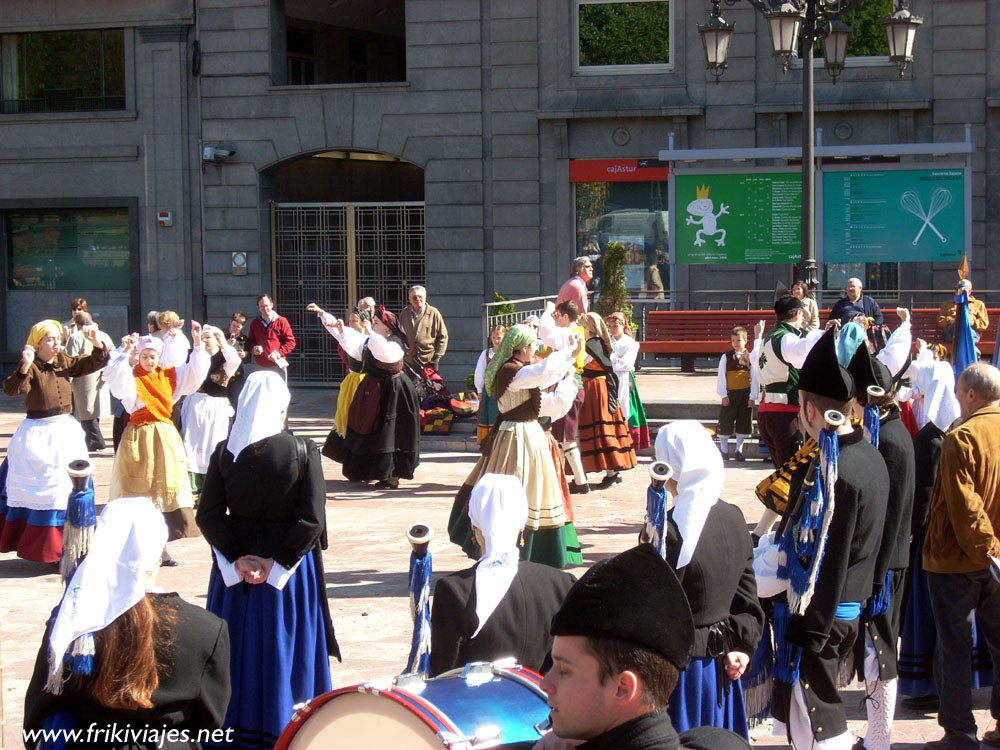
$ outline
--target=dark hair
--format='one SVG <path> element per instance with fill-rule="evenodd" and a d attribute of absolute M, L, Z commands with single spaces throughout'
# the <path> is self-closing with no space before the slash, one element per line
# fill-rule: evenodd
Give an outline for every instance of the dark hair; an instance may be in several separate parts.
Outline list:
<path fill-rule="evenodd" d="M 93 320 L 91 315 L 87 312 L 79 312 L 75 314 L 73 319 L 75 324 L 79 326 L 85 326 L 93 324 Z"/>
<path fill-rule="evenodd" d="M 555 305 L 555 311 L 567 316 L 573 323 L 579 318 L 580 312 L 576 303 L 571 300 L 566 300 Z"/>
<path fill-rule="evenodd" d="M 231 321 L 236 322 L 242 325 L 244 325 L 246 321 L 246 315 L 241 312 L 236 312 L 231 316 Z"/>
<path fill-rule="evenodd" d="M 748 332 L 746 328 L 742 326 L 735 326 L 731 331 L 731 336 L 736 336 L 740 335 L 747 336 Z"/>
<path fill-rule="evenodd" d="M 807 298 L 812 299 L 812 294 L 808 284 L 804 281 L 800 279 L 796 279 L 792 284 L 790 288 L 790 292 L 798 284 L 802 289 L 803 294 L 803 298 Z"/>
<path fill-rule="evenodd" d="M 598 661 L 598 681 L 603 685 L 609 677 L 615 677 L 625 671 L 634 671 L 643 683 L 643 700 L 652 711 L 659 711 L 665 708 L 680 676 L 678 668 L 660 654 L 627 641 L 587 636 L 585 642 L 585 650 Z"/>
<path fill-rule="evenodd" d="M 262 294 L 257 297 L 257 301 L 258 305 L 260 301 L 266 298 L 273 304 L 273 299 L 269 294 L 265 293 Z"/>
<path fill-rule="evenodd" d="M 177 615 L 174 606 L 163 597 L 146 595 L 136 604 L 103 629 L 95 633 L 95 674 L 88 686 L 89 693 L 96 702 L 110 709 L 133 710 L 152 707 L 151 696 L 159 685 L 160 678 L 166 675 L 165 669 Z"/>
<path fill-rule="evenodd" d="M 70 302 L 70 312 L 78 308 L 85 312 L 89 311 L 86 299 L 82 298 L 73 298 Z"/>
<path fill-rule="evenodd" d="M 822 414 L 831 409 L 842 413 L 845 417 L 849 417 L 852 401 L 843 402 L 804 390 L 799 390 L 799 397 L 800 406 L 804 409 L 806 403 L 812 403 L 815 408 Z"/>
<path fill-rule="evenodd" d="M 794 319 L 799 311 L 805 309 L 801 307 L 795 307 L 790 310 L 783 315 L 776 315 L 778 321 L 789 321 Z"/>

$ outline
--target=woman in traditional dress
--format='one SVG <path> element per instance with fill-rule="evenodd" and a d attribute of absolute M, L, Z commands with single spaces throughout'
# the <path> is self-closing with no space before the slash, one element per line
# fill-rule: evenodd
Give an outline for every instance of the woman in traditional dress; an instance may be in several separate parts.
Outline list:
<path fill-rule="evenodd" d="M 605 319 L 611 339 L 612 349 L 612 366 L 619 380 L 618 389 L 618 400 L 623 412 L 636 451 L 649 447 L 651 443 L 646 414 L 640 397 L 634 372 L 636 360 L 639 353 L 639 343 L 631 336 L 624 313 L 616 312 L 608 315 Z"/>
<path fill-rule="evenodd" d="M 239 368 L 241 361 L 238 351 L 228 343 L 223 332 L 214 326 L 206 325 L 201 328 L 201 340 L 207 353 L 211 358 L 208 373 L 197 392 L 184 399 L 182 410 L 182 434 L 192 492 L 195 497 L 200 496 L 208 466 L 216 446 L 227 438 L 234 410 L 229 400 L 229 382 Z"/>
<path fill-rule="evenodd" d="M 486 369 L 507 330 L 505 326 L 497 325 L 491 330 L 487 343 L 487 347 L 481 353 L 474 372 L 474 386 L 479 397 L 479 408 L 477 428 L 477 444 L 481 445 L 494 423 L 499 413 L 495 400 L 486 393 L 484 387 Z"/>
<path fill-rule="evenodd" d="M 339 387 L 338 395 L 333 427 L 323 448 L 323 455 L 342 462 L 344 454 L 343 442 L 346 437 L 349 409 L 355 394 L 365 376 L 361 356 L 354 356 L 337 340 L 338 350 L 348 370 Z M 350 330 L 365 338 L 371 331 L 371 320 L 363 321 L 360 312 L 354 309 L 348 316 L 344 330 Z M 306 307 L 307 311 L 316 313 L 320 322 L 329 333 L 336 338 L 337 319 L 312 302 Z M 360 355 L 363 349 L 364 338 L 352 340 L 352 351 Z"/>
<path fill-rule="evenodd" d="M 120 356 L 104 372 L 113 396 L 119 398 L 130 416 L 113 463 L 109 500 L 124 496 L 148 496 L 164 514 L 169 532 L 169 541 L 199 534 L 192 515 L 193 500 L 183 442 L 172 420 L 174 405 L 182 396 L 194 393 L 204 381 L 212 361 L 201 340 L 201 326 L 195 321 L 191 322 L 192 337 L 197 343 L 189 362 L 166 369 L 158 363 L 163 344 L 157 337 L 131 334 L 123 338 Z M 163 561 L 165 565 L 176 565 L 164 546 Z"/>
<path fill-rule="evenodd" d="M 0 496 L 0 552 L 16 551 L 19 557 L 39 562 L 58 563 L 62 553 L 62 541 L 68 500 L 73 487 L 65 466 L 71 461 L 88 457 L 84 431 L 72 415 L 72 378 L 87 375 L 101 369 L 108 361 L 109 351 L 99 338 L 96 325 L 82 332 L 93 348 L 88 356 L 69 357 L 62 349 L 63 329 L 57 320 L 44 320 L 32 327 L 16 371 L 4 381 L 3 390 L 7 396 L 24 396 L 26 418 L 16 430 L 7 448 L 7 457 L 0 469 L 0 486 L 4 491 Z"/>
<path fill-rule="evenodd" d="M 107 504 L 98 522 L 89 552 L 77 568 L 65 595 L 48 624 L 25 697 L 24 730 L 78 729 L 85 740 L 68 743 L 68 747 L 118 749 L 143 747 L 188 750 L 199 748 L 198 732 L 220 729 L 230 697 L 229 630 L 219 617 L 155 586 L 160 552 L 168 537 L 163 518 L 147 497 L 129 497 Z M 83 650 L 93 654 L 89 670 L 80 668 L 79 643 L 87 643 Z M 149 734 L 139 742 L 123 736 L 124 727 Z M 180 738 L 181 731 L 190 734 L 190 740 Z"/>
<path fill-rule="evenodd" d="M 619 471 L 633 468 L 636 464 L 636 453 L 618 398 L 618 382 L 611 359 L 613 351 L 609 331 L 603 319 L 595 313 L 587 313 L 579 319 L 587 337 L 585 362 L 582 374 L 584 389 L 584 403 L 580 410 L 578 443 L 585 472 L 597 472 L 603 470 L 606 474 L 597 487 L 606 488 L 622 481 Z"/>
<path fill-rule="evenodd" d="M 547 566 L 519 560 L 518 541 L 528 519 L 528 502 L 519 478 L 509 475 L 486 474 L 478 481 L 471 494 L 469 512 L 473 531 L 483 554 L 473 567 L 441 577 L 435 585 L 431 618 L 431 636 L 430 673 L 436 675 L 474 661 L 491 661 L 512 656 L 522 665 L 543 674 L 551 664 L 549 654 L 552 643 L 549 626 L 575 579 L 571 574 Z"/>
<path fill-rule="evenodd" d="M 319 452 L 314 445 L 283 430 L 290 394 L 281 374 L 261 369 L 247 376 L 230 436 L 212 455 L 196 520 L 214 552 L 206 608 L 228 621 L 232 647 L 231 666 L 233 693 L 223 726 L 233 729 L 232 746 L 242 748 L 272 748 L 294 711 L 294 706 L 331 689 L 329 656 L 341 658 L 329 615 L 321 551 L 326 545 L 325 485 Z"/>
<path fill-rule="evenodd" d="M 670 423 L 658 432 L 655 445 L 656 460 L 666 463 L 674 473 L 665 486 L 675 499 L 665 521 L 666 559 L 677 574 L 690 603 L 696 629 L 694 654 L 688 667 L 681 674 L 667 707 L 675 729 L 680 733 L 699 726 L 723 727 L 749 738 L 740 677 L 746 669 L 763 631 L 764 615 L 758 599 L 753 567 L 753 548 L 745 520 L 740 509 L 719 499 L 725 474 L 721 456 L 704 426 L 694 420 L 682 420 Z"/>
<path fill-rule="evenodd" d="M 364 377 L 355 392 L 348 409 L 346 434 L 341 449 L 331 457 L 342 463 L 344 476 L 351 481 L 377 481 L 376 487 L 383 489 L 398 489 L 400 479 L 411 479 L 419 461 L 419 439 L 420 433 L 419 402 L 412 382 L 402 374 L 405 347 L 396 341 L 395 318 L 381 306 L 374 319 L 372 332 L 367 336 L 348 327 L 324 313 L 323 323 L 351 357 L 361 360 Z M 388 332 L 393 338 L 386 339 L 379 330 Z"/>
<path fill-rule="evenodd" d="M 576 395 L 573 362 L 581 351 L 582 341 L 576 340 L 574 348 L 554 352 L 536 364 L 531 364 L 535 352 L 536 336 L 532 328 L 517 324 L 508 330 L 487 369 L 484 384 L 485 392 L 496 398 L 501 418 L 483 445 L 483 453 L 456 496 L 448 524 L 450 538 L 475 560 L 481 555 L 473 538 L 467 508 L 473 487 L 485 473 L 510 474 L 518 477 L 525 489 L 529 510 L 524 536 L 522 559 L 561 568 L 566 566 L 568 540 L 562 495 L 548 440 L 538 420 L 541 415 L 556 418 L 566 411 Z M 543 391 L 553 386 L 555 391 Z"/>

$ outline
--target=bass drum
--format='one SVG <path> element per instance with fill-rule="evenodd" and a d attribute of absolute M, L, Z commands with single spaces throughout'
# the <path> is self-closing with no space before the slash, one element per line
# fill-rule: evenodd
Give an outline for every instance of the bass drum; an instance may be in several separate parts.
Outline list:
<path fill-rule="evenodd" d="M 473 663 L 431 679 L 423 679 L 416 675 L 404 675 L 381 684 L 377 681 L 335 690 L 315 698 L 297 711 L 277 742 L 275 750 L 324 750 L 328 748 L 346 748 L 366 750 L 391 750 L 397 748 L 408 750 L 465 750 L 475 747 L 498 747 L 505 744 L 537 740 L 547 731 L 549 710 L 544 692 L 540 689 L 541 675 L 519 666 L 506 667 L 488 663 Z"/>

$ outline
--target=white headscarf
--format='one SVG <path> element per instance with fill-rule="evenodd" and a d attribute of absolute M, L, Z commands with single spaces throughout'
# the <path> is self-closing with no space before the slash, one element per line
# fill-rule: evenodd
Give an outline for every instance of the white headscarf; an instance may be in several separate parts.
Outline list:
<path fill-rule="evenodd" d="M 101 630 L 141 600 L 146 591 L 147 573 L 157 568 L 168 534 L 162 514 L 147 497 L 121 497 L 110 502 L 104 509 L 98 521 L 90 546 L 90 551 L 74 572 L 49 632 L 49 685 L 60 686 L 64 657 L 73 641 L 81 636 Z"/>
<path fill-rule="evenodd" d="M 484 474 L 473 488 L 469 504 L 469 513 L 472 525 L 479 529 L 484 536 L 485 548 L 476 568 L 475 578 L 477 626 L 472 638 L 478 634 L 505 595 L 517 573 L 519 556 L 517 544 L 519 532 L 525 527 L 528 515 L 528 505 L 525 490 L 520 480 L 513 475 Z"/>
<path fill-rule="evenodd" d="M 672 518 L 678 527 L 682 541 L 682 545 L 678 555 L 677 568 L 682 568 L 690 562 L 709 513 L 721 494 L 725 475 L 721 456 L 709 433 L 699 422 L 692 420 L 679 420 L 668 424 L 659 430 L 655 443 L 655 458 L 670 465 L 677 483 L 677 495 L 674 500 Z"/>
<path fill-rule="evenodd" d="M 236 416 L 227 444 L 227 448 L 233 456 L 235 461 L 246 446 L 281 432 L 284 426 L 281 412 L 286 411 L 290 401 L 290 394 L 283 378 L 276 372 L 269 370 L 256 370 L 248 376 L 239 397 Z"/>
<path fill-rule="evenodd" d="M 913 389 L 923 396 L 922 423 L 917 426 L 922 428 L 928 421 L 933 423 L 943 432 L 947 431 L 951 425 L 960 415 L 960 408 L 955 395 L 955 379 L 952 367 L 948 362 L 939 361 L 923 365 L 918 371 L 913 384 Z"/>

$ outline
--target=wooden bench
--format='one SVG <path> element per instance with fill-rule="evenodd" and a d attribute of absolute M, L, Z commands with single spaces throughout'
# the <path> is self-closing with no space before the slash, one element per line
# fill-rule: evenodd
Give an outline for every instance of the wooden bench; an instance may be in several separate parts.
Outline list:
<path fill-rule="evenodd" d="M 729 339 L 732 327 L 745 326 L 752 344 L 754 323 L 763 319 L 768 330 L 775 324 L 775 316 L 772 310 L 650 310 L 647 315 L 645 338 L 640 343 L 640 352 L 679 356 L 683 372 L 694 372 L 694 359 L 701 357 L 717 357 L 730 349 Z M 911 312 L 911 322 L 914 338 L 922 338 L 931 343 L 944 342 L 937 325 L 938 308 L 914 308 Z M 984 357 L 992 357 L 1000 323 L 1000 308 L 987 308 L 990 324 L 977 346 Z M 884 309 L 883 314 L 886 325 L 895 330 L 898 320 L 893 309 Z M 829 318 L 830 309 L 821 309 L 819 313 L 820 321 L 824 323 Z"/>

